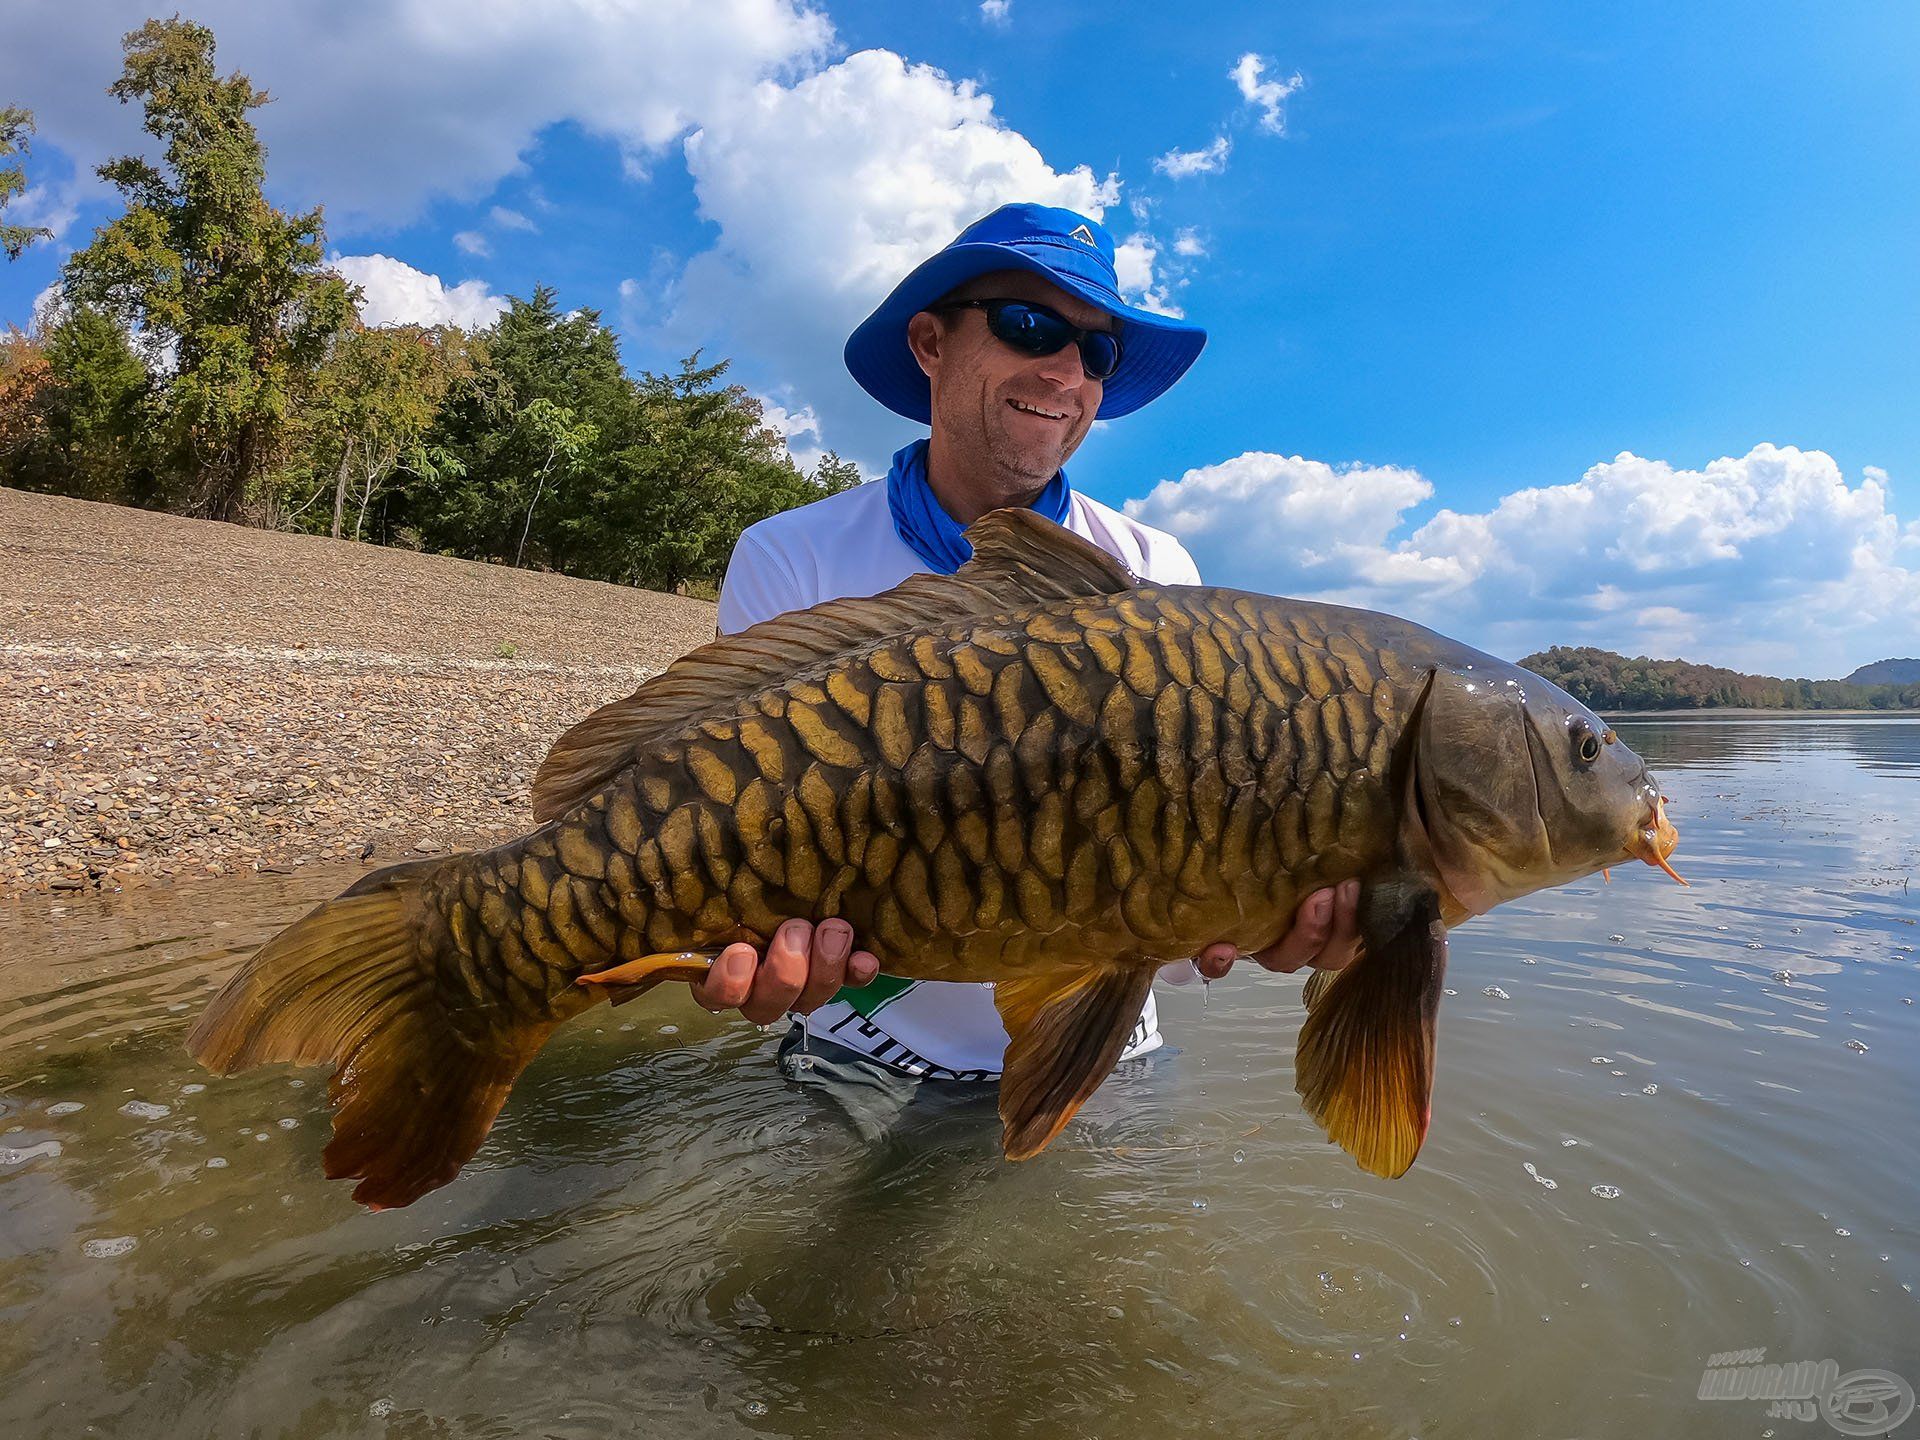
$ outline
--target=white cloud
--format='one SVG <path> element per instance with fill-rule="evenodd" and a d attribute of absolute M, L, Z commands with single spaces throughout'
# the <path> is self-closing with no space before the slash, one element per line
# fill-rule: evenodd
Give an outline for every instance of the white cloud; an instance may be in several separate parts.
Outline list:
<path fill-rule="evenodd" d="M 1231 146 L 1229 138 L 1222 133 L 1203 149 L 1191 151 L 1171 150 L 1156 159 L 1152 164 L 1155 170 L 1175 180 L 1202 174 L 1219 173 L 1225 169 Z"/>
<path fill-rule="evenodd" d="M 533 233 L 538 233 L 539 227 L 536 223 L 522 212 L 500 205 L 493 205 L 489 212 L 489 218 L 497 228 Z"/>
<path fill-rule="evenodd" d="M 41 243 L 57 243 L 64 239 L 77 218 L 84 183 L 77 177 L 61 181 L 33 184 L 9 198 L 5 218 L 8 224 L 51 231 L 51 242 L 43 239 Z"/>
<path fill-rule="evenodd" d="M 1259 127 L 1275 135 L 1284 133 L 1286 121 L 1283 107 L 1286 99 L 1300 89 L 1304 78 L 1297 72 L 1284 80 L 1265 80 L 1261 78 L 1269 62 L 1253 52 L 1243 54 L 1229 73 L 1245 101 L 1260 111 Z"/>
<path fill-rule="evenodd" d="M 324 200 L 333 227 L 412 220 L 435 194 L 477 200 L 519 167 L 542 129 L 565 120 L 612 139 L 637 160 L 660 152 L 701 118 L 727 107 L 752 84 L 824 57 L 833 35 L 827 18 L 798 0 L 407 0 L 337 0 L 325 5 L 269 5 L 253 0 L 198 0 L 191 13 L 219 36 L 218 66 L 244 71 L 276 100 L 254 114 L 270 152 L 274 188 L 300 205 Z M 37 112 L 40 139 L 68 154 L 84 174 L 108 154 L 152 146 L 140 132 L 138 107 L 115 106 L 101 93 L 122 69 L 119 37 L 156 12 L 147 0 L 91 0 L 81 24 L 72 8 L 49 4 L 10 5 L 0 55 L 0 94 Z"/>
<path fill-rule="evenodd" d="M 452 238 L 456 248 L 466 255 L 484 258 L 491 255 L 490 245 L 485 235 L 477 231 L 468 230 L 456 233 Z"/>
<path fill-rule="evenodd" d="M 363 322 L 371 326 L 400 324 L 451 325 L 470 330 L 488 327 L 509 307 L 505 298 L 492 294 L 484 282 L 472 279 L 449 287 L 440 278 L 385 255 L 330 256 L 329 266 L 365 291 L 358 311 Z"/>
<path fill-rule="evenodd" d="M 1011 0 L 981 0 L 980 12 L 986 23 L 1005 28 L 1010 22 Z"/>
<path fill-rule="evenodd" d="M 1902 524 L 1891 510 L 1887 476 L 1871 467 L 1852 485 L 1826 453 L 1764 444 L 1693 470 L 1624 453 L 1568 484 L 1514 491 L 1482 513 L 1443 509 L 1407 533 L 1412 511 L 1433 497 L 1431 483 L 1402 467 L 1344 466 L 1253 451 L 1162 483 L 1127 512 L 1186 537 L 1210 579 L 1395 611 L 1513 657 L 1551 643 L 1591 644 L 1778 673 L 1844 674 L 1859 662 L 1920 649 L 1920 523 Z"/>
<path fill-rule="evenodd" d="M 839 372 L 838 355 L 848 333 L 909 270 L 977 217 L 1010 200 L 1059 204 L 1099 218 L 1118 201 L 1119 183 L 1082 165 L 1061 171 L 994 113 L 993 99 L 973 84 L 885 51 L 864 51 L 789 85 L 762 83 L 743 103 L 716 114 L 684 146 L 701 213 L 720 229 L 716 245 L 687 266 L 676 316 L 684 338 L 714 339 L 715 316 L 729 317 L 733 352 L 750 354 L 770 374 L 805 377 L 806 395 L 839 448 L 871 461 L 898 446 L 900 422 L 884 415 Z M 1136 292 L 1152 287 L 1151 256 L 1136 250 L 1127 261 Z"/>
<path fill-rule="evenodd" d="M 1208 252 L 1196 229 L 1192 227 L 1184 227 L 1176 233 L 1173 249 L 1177 255 L 1187 258 L 1195 258 L 1204 257 Z"/>
<path fill-rule="evenodd" d="M 765 397 L 755 397 L 761 406 L 763 424 L 783 436 L 789 454 L 800 468 L 810 472 L 825 453 L 818 416 L 811 406 L 792 408 Z M 806 443 L 796 443 L 809 436 L 811 440 Z"/>
<path fill-rule="evenodd" d="M 1149 310 L 1176 318 L 1183 316 L 1185 312 L 1171 299 L 1169 283 L 1156 283 L 1156 264 L 1160 254 L 1151 236 L 1136 232 L 1116 246 L 1116 274 L 1122 295 Z"/>

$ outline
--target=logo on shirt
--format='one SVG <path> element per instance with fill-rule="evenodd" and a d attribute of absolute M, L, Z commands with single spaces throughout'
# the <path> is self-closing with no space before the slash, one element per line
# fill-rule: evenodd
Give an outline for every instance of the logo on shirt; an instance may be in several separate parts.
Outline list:
<path fill-rule="evenodd" d="M 1073 229 L 1069 234 L 1069 238 L 1077 240 L 1091 247 L 1098 247 L 1095 238 L 1087 225 L 1081 224 Z"/>

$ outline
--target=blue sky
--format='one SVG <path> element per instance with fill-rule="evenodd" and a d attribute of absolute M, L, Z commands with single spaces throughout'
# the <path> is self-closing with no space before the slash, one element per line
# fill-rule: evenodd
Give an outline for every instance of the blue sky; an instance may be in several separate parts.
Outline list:
<path fill-rule="evenodd" d="M 328 205 L 331 247 L 370 294 L 370 319 L 484 319 L 503 297 L 544 281 L 617 326 L 631 365 L 661 368 L 696 344 L 735 358 L 737 378 L 778 407 L 802 458 L 831 445 L 875 470 L 912 429 L 871 405 L 839 371 L 838 341 L 900 272 L 996 201 L 1027 196 L 1094 207 L 1132 254 L 1134 289 L 1208 324 L 1213 341 L 1191 376 L 1155 406 L 1095 433 L 1069 470 L 1078 486 L 1186 537 L 1210 580 L 1386 607 L 1511 654 L 1557 640 L 1817 676 L 1920 646 L 1920 6 L 1844 4 L 1218 4 L 1184 11 L 1016 0 L 1004 6 L 719 0 L 250 4 L 215 0 L 194 11 L 277 102 L 260 113 L 276 199 Z M 83 168 L 144 138 L 104 91 L 139 5 L 14 0 L 0 20 L 0 100 L 34 106 L 42 124 L 21 209 L 61 228 L 60 242 L 0 271 L 0 319 L 23 323 L 68 249 L 111 211 Z"/>

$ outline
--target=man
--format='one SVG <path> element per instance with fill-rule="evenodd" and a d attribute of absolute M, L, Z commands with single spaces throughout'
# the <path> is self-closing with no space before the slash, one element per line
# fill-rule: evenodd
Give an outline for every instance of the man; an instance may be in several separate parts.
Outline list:
<path fill-rule="evenodd" d="M 968 556 L 963 527 L 994 508 L 1029 505 L 1112 553 L 1145 581 L 1162 584 L 1200 584 L 1196 565 L 1178 541 L 1073 491 L 1062 468 L 1098 418 L 1128 414 L 1169 388 L 1197 358 L 1206 336 L 1197 326 L 1126 305 L 1118 294 L 1112 238 L 1099 224 L 1071 211 L 1023 204 L 1005 206 L 976 223 L 906 277 L 849 339 L 844 358 L 855 379 L 889 410 L 931 426 L 931 435 L 900 450 L 885 484 L 868 484 L 750 526 L 734 550 L 719 602 L 719 630 L 732 634 L 773 616 L 835 598 L 880 593 L 919 571 L 953 572 Z M 744 943 L 728 947 L 693 994 L 709 1010 L 735 1009 L 761 1025 L 788 1013 L 799 1017 L 782 1056 L 797 1047 L 841 1069 L 875 1067 L 900 1077 L 982 1079 L 998 1075 L 1007 1040 L 987 985 L 876 980 L 878 965 L 842 919 L 782 924 L 763 956 Z M 1271 971 L 1341 967 L 1356 954 L 1357 881 L 1307 898 L 1288 933 L 1254 958 Z M 1162 974 L 1172 982 L 1224 975 L 1235 957 L 1232 946 L 1216 945 Z M 1121 1058 L 1145 1054 L 1162 1044 L 1151 995 Z"/>

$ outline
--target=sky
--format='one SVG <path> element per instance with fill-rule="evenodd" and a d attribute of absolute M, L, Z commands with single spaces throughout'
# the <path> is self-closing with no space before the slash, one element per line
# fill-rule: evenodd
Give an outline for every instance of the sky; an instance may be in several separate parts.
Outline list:
<path fill-rule="evenodd" d="M 1034 199 L 1093 213 L 1118 237 L 1129 298 L 1204 323 L 1211 342 L 1189 377 L 1147 409 L 1096 429 L 1068 468 L 1075 486 L 1185 540 L 1209 582 L 1384 608 L 1512 658 L 1558 642 L 1820 678 L 1920 645 L 1920 5 L 1758 0 L 1559 5 L 1351 0 L 1174 7 L 1040 0 L 281 0 L 202 0 L 184 12 L 215 29 L 222 69 L 242 68 L 275 99 L 254 115 L 269 151 L 269 196 L 289 208 L 325 204 L 330 255 L 365 292 L 363 319 L 481 325 L 540 283 L 613 325 L 630 368 L 664 370 L 695 348 L 728 359 L 804 464 L 831 447 L 875 474 L 916 430 L 860 393 L 839 362 L 845 335 L 915 263 L 999 202 Z M 57 240 L 0 269 L 0 322 L 26 325 L 63 258 L 118 209 L 91 169 L 108 156 L 147 148 L 137 115 L 104 93 L 119 71 L 119 37 L 150 12 L 131 0 L 9 0 L 0 11 L 0 101 L 35 109 L 40 128 L 10 220 L 55 228 Z"/>

